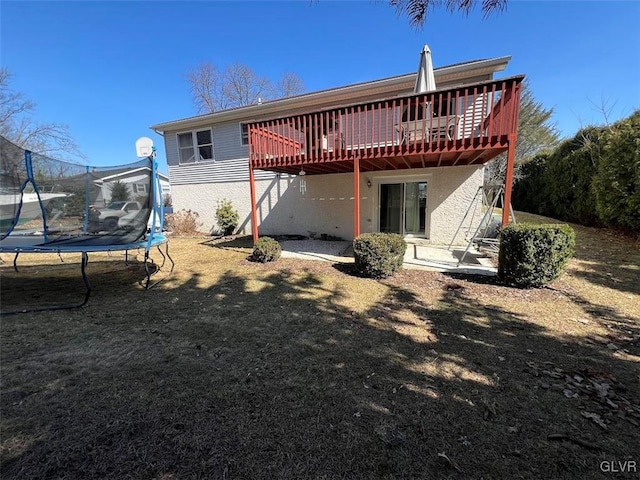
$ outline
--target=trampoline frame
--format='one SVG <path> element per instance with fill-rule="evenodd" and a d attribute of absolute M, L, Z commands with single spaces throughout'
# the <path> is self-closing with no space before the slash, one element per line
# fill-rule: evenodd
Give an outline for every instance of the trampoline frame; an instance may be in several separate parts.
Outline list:
<path fill-rule="evenodd" d="M 86 305 L 91 295 L 92 289 L 86 270 L 91 252 L 104 252 L 125 251 L 125 263 L 128 262 L 129 251 L 144 249 L 144 262 L 145 278 L 142 282 L 146 291 L 161 282 L 164 278 L 152 282 L 152 276 L 161 271 L 168 259 L 170 263 L 170 269 L 166 277 L 172 274 L 175 264 L 169 253 L 168 238 L 162 233 L 164 221 L 164 205 L 160 180 L 158 173 L 154 147 L 152 154 L 147 158 L 151 163 L 151 188 L 150 197 L 152 201 L 150 217 L 151 222 L 148 234 L 140 241 L 122 244 L 84 245 L 73 243 L 73 236 L 67 238 L 64 245 L 53 242 L 47 244 L 48 225 L 44 208 L 33 172 L 31 154 L 30 150 L 25 150 L 25 161 L 27 177 L 21 187 L 22 192 L 30 182 L 38 196 L 42 213 L 43 233 L 39 235 L 16 235 L 11 238 L 11 233 L 17 224 L 22 206 L 22 197 L 18 208 L 17 213 L 9 230 L 0 242 L 0 253 L 16 253 L 13 262 L 14 271 L 19 272 L 17 260 L 21 253 L 56 253 L 59 257 L 63 253 L 81 253 L 81 273 L 85 288 L 84 298 L 81 303 L 29 308 L 6 312 L 0 311 L 0 315 L 79 308 Z M 150 256 L 150 252 L 155 246 L 162 257 L 162 263 L 158 266 Z M 21 242 L 11 243 L 11 239 L 30 239 L 29 243 Z M 87 236 L 77 236 L 77 241 L 86 240 Z M 85 216 L 85 230 L 88 221 Z M 152 271 L 151 265 L 158 267 Z"/>

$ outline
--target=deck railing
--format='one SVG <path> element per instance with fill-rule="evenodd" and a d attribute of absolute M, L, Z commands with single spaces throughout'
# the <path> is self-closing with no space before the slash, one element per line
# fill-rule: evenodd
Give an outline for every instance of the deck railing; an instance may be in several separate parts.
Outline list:
<path fill-rule="evenodd" d="M 503 79 L 467 85 L 461 87 L 356 104 L 302 114 L 249 123 L 250 157 L 253 167 L 266 169 L 294 165 L 350 160 L 355 158 L 370 159 L 418 154 L 438 153 L 488 148 L 506 144 L 508 135 L 516 132 L 520 97 L 519 87 L 524 76 Z"/>

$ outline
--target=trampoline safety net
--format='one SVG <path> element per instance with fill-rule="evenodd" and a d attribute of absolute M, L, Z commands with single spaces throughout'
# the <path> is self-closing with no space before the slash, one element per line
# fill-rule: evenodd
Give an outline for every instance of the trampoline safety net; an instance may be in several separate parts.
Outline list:
<path fill-rule="evenodd" d="M 58 160 L 25 150 L 0 136 L 0 251 L 39 247 L 55 248 L 59 246 L 92 247 L 128 245 L 143 241 L 150 232 L 162 231 L 163 216 L 162 193 L 157 176 L 155 161 L 152 157 L 131 163 L 112 167 L 91 167 Z"/>

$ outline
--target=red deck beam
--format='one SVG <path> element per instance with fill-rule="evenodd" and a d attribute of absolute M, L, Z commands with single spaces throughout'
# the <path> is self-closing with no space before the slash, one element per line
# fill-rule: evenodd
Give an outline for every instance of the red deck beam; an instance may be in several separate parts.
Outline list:
<path fill-rule="evenodd" d="M 357 157 L 354 161 L 354 238 L 357 238 L 360 234 L 360 171 L 359 160 Z"/>
<path fill-rule="evenodd" d="M 515 157 L 515 151 L 517 136 L 517 134 L 511 134 L 509 137 L 509 144 L 507 156 L 506 172 L 505 177 L 504 196 L 502 208 L 502 227 L 506 226 L 509 222 L 510 217 L 511 199 L 513 180 Z"/>
<path fill-rule="evenodd" d="M 249 181 L 250 185 L 251 207 L 251 212 L 252 234 L 254 243 L 258 241 L 259 236 L 257 220 L 256 190 L 255 185 L 255 181 L 253 165 L 249 161 Z"/>

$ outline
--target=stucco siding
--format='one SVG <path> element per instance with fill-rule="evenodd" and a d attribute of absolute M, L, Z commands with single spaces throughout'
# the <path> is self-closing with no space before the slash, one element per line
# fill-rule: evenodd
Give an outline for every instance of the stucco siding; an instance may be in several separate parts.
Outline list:
<path fill-rule="evenodd" d="M 208 183 L 197 185 L 172 185 L 172 196 L 174 212 L 181 210 L 191 210 L 199 214 L 200 231 L 211 233 L 217 233 L 215 214 L 217 203 L 225 199 L 230 200 L 238 212 L 240 217 L 238 230 L 242 233 L 249 234 L 251 230 L 251 210 L 249 181 L 237 181 L 236 182 Z M 285 210 L 292 209 L 291 200 L 278 202 L 287 191 L 290 197 L 293 190 L 297 188 L 291 185 L 299 181 L 289 176 L 280 178 L 274 176 L 270 180 L 256 180 L 256 195 L 259 202 L 259 224 L 264 223 L 267 217 L 271 216 L 271 222 L 278 218 L 278 228 L 284 229 L 279 232 L 275 230 L 269 231 L 266 227 L 262 233 L 291 233 L 285 230 L 289 227 L 288 216 Z M 277 204 L 278 213 L 272 213 Z"/>
<path fill-rule="evenodd" d="M 278 176 L 256 182 L 260 234 L 298 234 L 307 236 L 312 232 L 331 235 L 347 239 L 353 238 L 353 174 L 334 174 L 309 176 L 305 177 L 306 189 L 304 196 L 300 191 L 300 177 Z M 399 172 L 383 172 L 362 174 L 360 183 L 361 201 L 360 227 L 362 232 L 378 231 L 378 185 L 382 182 L 427 181 L 428 241 L 435 244 L 448 244 L 452 238 L 483 180 L 483 167 L 462 167 L 422 169 Z M 223 199 L 230 199 L 240 215 L 240 231 L 247 234 L 251 232 L 251 215 L 249 183 L 245 181 L 191 185 L 173 185 L 172 190 L 174 210 L 189 209 L 198 212 L 202 231 L 212 232 L 216 231 L 215 212 L 217 202 Z M 456 243 L 464 243 L 464 237 L 459 235 Z M 368 179 L 372 184 L 370 189 L 367 184 Z"/>
<path fill-rule="evenodd" d="M 431 242 L 435 244 L 449 244 L 465 215 L 471 205 L 479 187 L 483 186 L 484 174 L 484 168 L 480 166 L 462 166 L 458 167 L 440 168 L 434 177 L 432 190 L 428 192 L 428 202 L 431 202 Z M 479 204 L 476 204 L 475 219 L 474 223 L 470 227 L 473 232 L 480 219 Z M 462 233 L 455 238 L 455 244 L 464 244 L 467 240 Z M 472 216 L 470 213 L 464 226 L 468 227 Z"/>
<path fill-rule="evenodd" d="M 427 207 L 426 232 L 429 243 L 440 245 L 450 243 L 473 199 L 479 187 L 483 185 L 483 166 L 461 166 L 397 171 L 377 172 L 363 175 L 361 188 L 361 192 L 368 192 L 367 199 L 363 194 L 361 202 L 361 232 L 378 231 L 379 206 L 378 201 L 378 188 L 381 183 L 419 182 L 427 181 Z M 455 244 L 461 244 L 465 242 L 464 236 L 458 234 Z M 371 180 L 372 188 L 367 187 L 367 180 Z"/>

